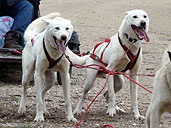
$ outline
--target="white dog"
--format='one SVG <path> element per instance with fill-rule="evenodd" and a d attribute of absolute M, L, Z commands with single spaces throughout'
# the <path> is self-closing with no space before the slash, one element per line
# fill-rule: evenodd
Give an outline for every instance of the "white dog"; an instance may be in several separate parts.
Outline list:
<path fill-rule="evenodd" d="M 126 12 L 125 17 L 121 25 L 117 34 L 113 36 L 109 39 L 102 43 L 95 46 L 95 47 L 91 52 L 91 54 L 89 58 L 86 62 L 86 64 L 98 64 L 103 66 L 105 65 L 108 70 L 120 71 L 124 72 L 128 70 L 130 70 L 130 74 L 136 74 L 139 70 L 141 62 L 142 56 L 142 52 L 141 43 L 143 39 L 147 42 L 149 42 L 149 38 L 147 34 L 147 33 L 149 26 L 149 20 L 148 16 L 146 12 L 142 10 L 134 10 Z M 115 101 L 115 92 L 119 91 L 122 87 L 124 81 L 123 76 L 119 75 L 113 75 L 109 77 L 108 86 L 108 92 L 104 93 L 106 98 L 108 97 L 108 108 L 107 113 L 111 116 L 113 116 L 117 111 L 121 111 L 124 112 L 124 110 L 119 108 L 116 104 Z M 84 91 L 82 96 L 75 110 L 74 109 L 74 113 L 80 114 L 82 108 L 86 93 L 91 89 L 96 78 L 99 73 L 97 70 L 89 69 L 87 69 L 87 74 L 84 87 Z M 135 85 L 132 81 L 131 84 L 131 92 L 133 110 L 136 119 L 145 118 L 139 114 L 137 99 L 137 85 Z M 117 63 L 126 51 L 127 51 L 127 55 L 124 56 L 119 64 L 117 64 Z M 138 77 L 132 75 L 130 77 L 135 80 L 138 81 Z"/>
<path fill-rule="evenodd" d="M 164 112 L 168 112 L 171 113 L 171 53 L 168 51 L 171 51 L 171 44 L 170 46 L 165 52 L 163 56 L 162 64 L 160 69 L 157 72 L 154 78 L 153 85 L 153 90 L 152 99 L 150 105 L 148 109 L 146 118 L 147 120 L 147 128 L 159 128 L 159 127 L 161 116 Z M 168 54 L 169 52 L 169 56 Z"/>
<path fill-rule="evenodd" d="M 85 62 L 86 57 L 79 57 L 69 50 L 66 46 L 71 36 L 73 31 L 73 27 L 70 21 L 61 17 L 57 17 L 60 15 L 57 13 L 54 13 L 47 15 L 36 20 L 31 23 L 28 27 L 25 33 L 26 46 L 23 51 L 22 60 L 22 68 L 23 72 L 22 79 L 22 93 L 20 106 L 18 112 L 21 113 L 26 113 L 26 88 L 34 73 L 34 80 L 36 88 L 36 108 L 37 110 L 35 120 L 38 121 L 44 121 L 44 115 L 43 117 L 44 112 L 47 112 L 45 104 L 45 93 L 51 88 L 54 83 L 55 77 L 55 71 L 59 71 L 61 74 L 63 86 L 63 90 L 65 103 L 65 109 L 67 116 L 68 121 L 76 121 L 73 115 L 70 100 L 70 76 L 68 72 L 69 66 L 69 62 L 64 54 L 67 54 L 74 63 L 81 64 Z"/>

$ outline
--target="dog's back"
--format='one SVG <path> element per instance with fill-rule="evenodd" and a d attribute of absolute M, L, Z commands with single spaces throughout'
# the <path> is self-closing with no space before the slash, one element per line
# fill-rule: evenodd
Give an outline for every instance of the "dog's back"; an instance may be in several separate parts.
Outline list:
<path fill-rule="evenodd" d="M 170 88 L 170 92 L 171 90 L 171 44 L 165 51 L 163 55 L 162 61 L 162 65 L 160 66 L 166 66 L 167 70 L 166 71 L 166 76 L 168 84 Z"/>
<path fill-rule="evenodd" d="M 160 120 L 161 116 L 163 113 L 164 112 L 170 112 L 171 114 L 171 52 L 170 54 L 171 48 L 171 44 L 165 51 L 163 55 L 162 63 L 160 68 L 157 72 L 154 79 L 153 84 L 153 93 L 151 102 L 147 112 L 147 117 L 146 115 L 147 123 L 147 128 L 159 128 Z"/>
<path fill-rule="evenodd" d="M 170 57 L 168 52 L 170 51 L 171 53 L 171 44 L 165 51 L 162 57 L 162 62 L 161 66 L 162 66 L 169 62 L 170 61 Z"/>
<path fill-rule="evenodd" d="M 52 13 L 51 13 L 42 17 L 39 18 L 33 21 L 27 28 L 24 35 L 25 43 L 32 38 L 37 34 L 38 34 L 43 31 L 46 26 L 46 23 L 41 20 L 46 19 L 54 19 L 55 17 L 59 17 L 60 15 L 60 13 L 56 12 Z"/>
<path fill-rule="evenodd" d="M 167 65 L 167 69 L 166 76 L 168 84 L 170 88 L 170 92 L 171 94 L 171 52 L 168 51 L 169 57 L 167 58 L 170 58 L 170 60 Z"/>

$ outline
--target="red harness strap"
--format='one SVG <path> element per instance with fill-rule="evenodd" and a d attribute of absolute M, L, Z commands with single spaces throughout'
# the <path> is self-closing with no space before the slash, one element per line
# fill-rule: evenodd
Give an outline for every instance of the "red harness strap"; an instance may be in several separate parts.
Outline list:
<path fill-rule="evenodd" d="M 59 58 L 55 60 L 52 58 L 50 56 L 45 46 L 44 37 L 43 40 L 43 48 L 48 61 L 49 61 L 49 67 L 48 68 L 50 69 L 54 67 L 62 58 L 64 54 L 62 54 Z"/>
<path fill-rule="evenodd" d="M 102 60 L 104 51 L 105 51 L 108 46 L 110 42 L 110 39 L 105 39 L 105 41 L 100 43 L 96 44 L 94 48 L 93 53 L 90 54 L 90 57 L 95 60 L 101 63 L 106 66 L 109 64 L 103 62 Z M 104 43 L 107 42 L 108 43 L 104 49 L 103 50 L 101 54 L 101 57 L 99 57 L 96 55 L 94 53 L 97 47 L 102 44 Z"/>
<path fill-rule="evenodd" d="M 35 41 L 35 39 L 34 39 L 37 35 L 38 34 L 34 35 L 35 36 L 31 39 L 32 47 L 34 45 Z"/>
<path fill-rule="evenodd" d="M 119 35 L 118 33 L 118 37 L 120 45 L 121 45 L 124 50 L 124 51 L 128 51 L 127 54 L 127 55 L 130 60 L 130 61 L 127 65 L 125 69 L 120 72 L 126 72 L 127 70 L 131 70 L 134 66 L 135 65 L 140 53 L 141 49 L 142 48 L 139 48 L 138 53 L 134 56 L 130 50 L 125 46 L 127 45 L 123 45 L 119 36 Z"/>
<path fill-rule="evenodd" d="M 105 41 L 100 43 L 96 44 L 94 48 L 93 53 L 91 53 L 90 57 L 95 60 L 101 63 L 106 66 L 109 64 L 103 62 L 102 60 L 104 51 L 105 51 L 108 46 L 110 42 L 110 39 L 105 39 Z M 141 49 L 140 47 L 137 54 L 137 55 L 134 56 L 130 50 L 124 45 L 123 45 L 119 36 L 119 35 L 118 33 L 118 37 L 120 44 L 124 50 L 126 52 L 127 50 L 127 55 L 130 60 L 131 61 L 127 64 L 126 68 L 121 71 L 122 72 L 126 72 L 127 70 L 131 70 L 134 66 L 136 63 L 140 53 Z M 106 42 L 108 42 L 108 43 L 104 49 L 103 50 L 101 54 L 101 57 L 99 57 L 96 55 L 94 53 L 97 47 L 102 44 Z"/>

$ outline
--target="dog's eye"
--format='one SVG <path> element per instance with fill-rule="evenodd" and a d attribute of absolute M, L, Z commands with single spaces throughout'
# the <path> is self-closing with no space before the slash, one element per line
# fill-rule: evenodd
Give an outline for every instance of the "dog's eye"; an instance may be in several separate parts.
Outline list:
<path fill-rule="evenodd" d="M 133 17 L 134 18 L 138 18 L 135 14 Z"/>
<path fill-rule="evenodd" d="M 68 26 L 66 29 L 67 30 L 69 30 Z"/>
<path fill-rule="evenodd" d="M 54 28 L 57 30 L 60 30 L 60 28 L 58 27 Z"/>
<path fill-rule="evenodd" d="M 147 18 L 146 14 L 145 16 L 144 14 L 144 18 Z"/>

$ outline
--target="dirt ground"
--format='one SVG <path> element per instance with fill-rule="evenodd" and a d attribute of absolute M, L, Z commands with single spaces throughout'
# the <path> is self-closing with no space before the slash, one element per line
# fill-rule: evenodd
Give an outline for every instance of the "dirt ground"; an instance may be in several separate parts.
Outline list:
<path fill-rule="evenodd" d="M 161 62 L 161 57 L 165 48 L 171 43 L 171 0 L 98 0 L 42 0 L 40 8 L 41 8 L 41 16 L 56 11 L 61 13 L 63 17 L 71 20 L 75 30 L 78 32 L 80 38 L 81 44 L 80 48 L 82 53 L 91 49 L 97 43 L 102 41 L 106 38 L 113 36 L 117 32 L 126 11 L 134 9 L 140 9 L 144 10 L 148 13 L 150 20 L 150 30 L 149 28 L 150 43 L 143 42 L 142 46 L 143 48 L 143 60 L 140 72 L 142 74 L 155 74 L 159 67 Z M 51 115 L 45 115 L 45 122 L 33 122 L 36 113 L 35 104 L 35 89 L 31 84 L 28 89 L 27 108 L 27 114 L 24 116 L 20 116 L 17 112 L 19 105 L 21 90 L 21 83 L 19 82 L 8 83 L 10 79 L 5 82 L 0 82 L 0 127 L 30 128 L 75 128 L 74 123 L 70 123 L 66 122 L 64 111 L 64 103 L 62 91 L 62 87 L 58 85 L 54 85 L 52 89 L 50 89 L 46 96 L 46 100 L 47 108 Z M 97 99 L 90 108 L 83 121 L 79 126 L 81 128 L 101 128 L 104 124 L 109 124 L 116 128 L 145 128 L 145 120 L 135 120 L 133 114 L 131 107 L 129 88 L 129 82 L 126 78 L 126 83 L 122 90 L 117 94 L 116 101 L 118 105 L 126 111 L 125 113 L 118 114 L 113 117 L 110 117 L 106 114 L 107 108 L 105 100 L 102 93 Z M 85 76 L 85 70 L 73 68 L 73 71 L 71 79 L 71 98 L 73 109 L 74 110 L 82 92 Z M 145 115 L 151 99 L 151 94 L 140 87 L 138 93 L 139 110 L 141 114 Z M 85 108 L 98 93 L 104 84 L 105 80 L 103 79 L 97 79 L 95 83 L 96 86 L 88 93 L 85 104 Z M 153 90 L 152 85 L 153 77 L 141 76 L 140 78 L 140 83 L 151 90 Z M 161 122 L 161 128 L 171 128 L 171 116 L 168 114 L 163 114 Z M 80 121 L 81 116 L 74 116 Z"/>

